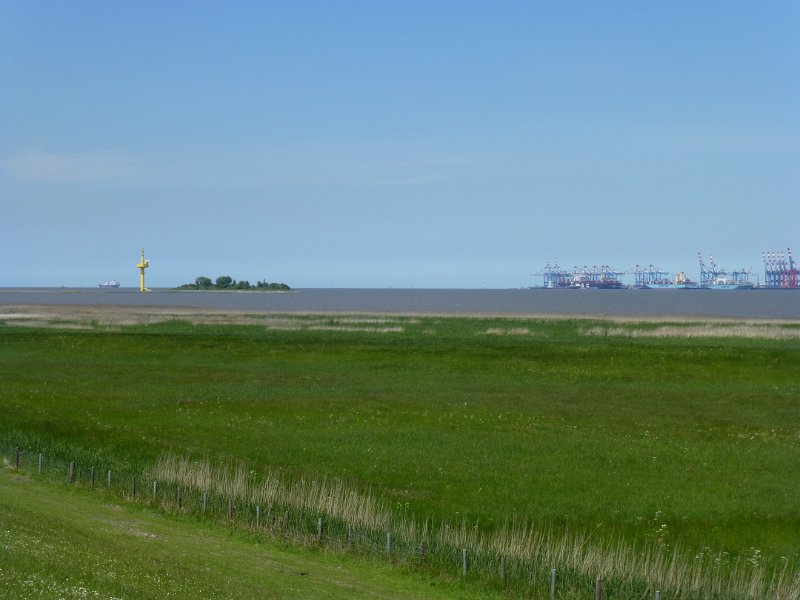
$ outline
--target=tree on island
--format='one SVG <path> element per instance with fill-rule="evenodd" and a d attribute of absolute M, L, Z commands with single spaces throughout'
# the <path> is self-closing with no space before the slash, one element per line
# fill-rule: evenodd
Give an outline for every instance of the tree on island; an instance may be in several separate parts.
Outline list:
<path fill-rule="evenodd" d="M 190 283 L 179 286 L 179 289 L 201 290 L 248 290 L 271 291 L 286 291 L 291 289 L 287 284 L 262 281 L 258 281 L 254 287 L 248 280 L 237 281 L 228 275 L 222 275 L 213 280 L 204 276 L 200 276 L 196 278 L 194 283 Z"/>
<path fill-rule="evenodd" d="M 287 284 L 283 283 L 272 282 L 262 281 L 258 281 L 255 288 L 262 289 L 273 291 L 287 291 L 291 289 Z"/>
<path fill-rule="evenodd" d="M 218 289 L 223 289 L 227 288 L 232 287 L 235 282 L 230 276 L 224 275 L 225 276 L 220 276 L 216 278 L 215 285 Z"/>

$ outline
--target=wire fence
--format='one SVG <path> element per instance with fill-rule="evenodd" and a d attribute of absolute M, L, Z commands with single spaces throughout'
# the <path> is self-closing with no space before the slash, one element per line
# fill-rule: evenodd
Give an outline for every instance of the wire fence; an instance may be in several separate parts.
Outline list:
<path fill-rule="evenodd" d="M 366 525 L 364 519 L 350 519 L 310 508 L 303 502 L 254 501 L 241 494 L 221 492 L 222 486 L 185 484 L 179 481 L 159 480 L 146 471 L 65 460 L 22 448 L 0 447 L 3 462 L 9 467 L 37 474 L 48 481 L 94 489 L 123 501 L 140 503 L 169 512 L 176 512 L 260 533 L 271 538 L 373 557 L 452 579 L 458 579 L 491 589 L 508 591 L 510 595 L 531 598 L 582 598 L 600 600 L 615 598 L 655 600 L 702 598 L 733 598 L 725 589 L 700 591 L 673 590 L 667 595 L 646 579 L 626 577 L 610 570 L 592 575 L 571 565 L 553 565 L 509 549 L 505 551 L 481 542 L 476 537 L 474 545 L 467 530 L 452 534 L 428 525 L 410 529 Z M 783 597 L 780 592 L 773 597 Z"/>

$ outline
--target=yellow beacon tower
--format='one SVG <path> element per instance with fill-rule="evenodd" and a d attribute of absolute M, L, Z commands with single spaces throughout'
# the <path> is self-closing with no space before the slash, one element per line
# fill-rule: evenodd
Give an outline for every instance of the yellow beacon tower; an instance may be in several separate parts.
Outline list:
<path fill-rule="evenodd" d="M 149 267 L 149 260 L 146 260 L 144 254 L 144 248 L 142 248 L 140 262 L 136 265 L 140 270 L 140 292 L 144 292 L 149 291 L 145 286 L 145 269 Z"/>

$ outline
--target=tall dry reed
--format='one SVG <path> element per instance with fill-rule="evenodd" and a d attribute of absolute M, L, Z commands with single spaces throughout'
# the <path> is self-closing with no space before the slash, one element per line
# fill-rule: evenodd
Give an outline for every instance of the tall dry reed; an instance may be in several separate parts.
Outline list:
<path fill-rule="evenodd" d="M 153 479 L 216 494 L 253 506 L 281 506 L 312 516 L 326 516 L 363 529 L 378 532 L 392 532 L 394 539 L 411 548 L 423 543 L 428 548 L 452 553 L 468 548 L 475 565 L 494 565 L 501 557 L 522 566 L 530 572 L 548 570 L 552 567 L 592 580 L 596 577 L 643 585 L 649 590 L 669 591 L 669 598 L 716 598 L 754 600 L 769 598 L 787 600 L 800 598 L 800 572 L 785 563 L 781 570 L 767 573 L 762 563 L 739 560 L 729 566 L 710 556 L 699 557 L 677 547 L 631 544 L 619 538 L 601 539 L 585 532 L 574 532 L 528 523 L 512 522 L 488 532 L 466 522 L 456 526 L 444 522 L 432 529 L 429 520 L 419 524 L 415 519 L 394 512 L 368 492 L 359 492 L 340 480 L 327 478 L 290 480 L 283 475 L 269 471 L 259 475 L 242 465 L 213 464 L 207 461 L 193 461 L 172 455 L 164 455 L 148 475 Z"/>

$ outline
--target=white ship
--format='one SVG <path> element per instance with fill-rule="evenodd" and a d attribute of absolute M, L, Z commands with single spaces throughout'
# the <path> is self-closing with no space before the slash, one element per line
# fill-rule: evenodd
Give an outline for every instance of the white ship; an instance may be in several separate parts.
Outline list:
<path fill-rule="evenodd" d="M 754 285 L 752 282 L 728 277 L 720 277 L 715 279 L 706 285 L 705 288 L 711 290 L 746 290 L 753 289 Z"/>

